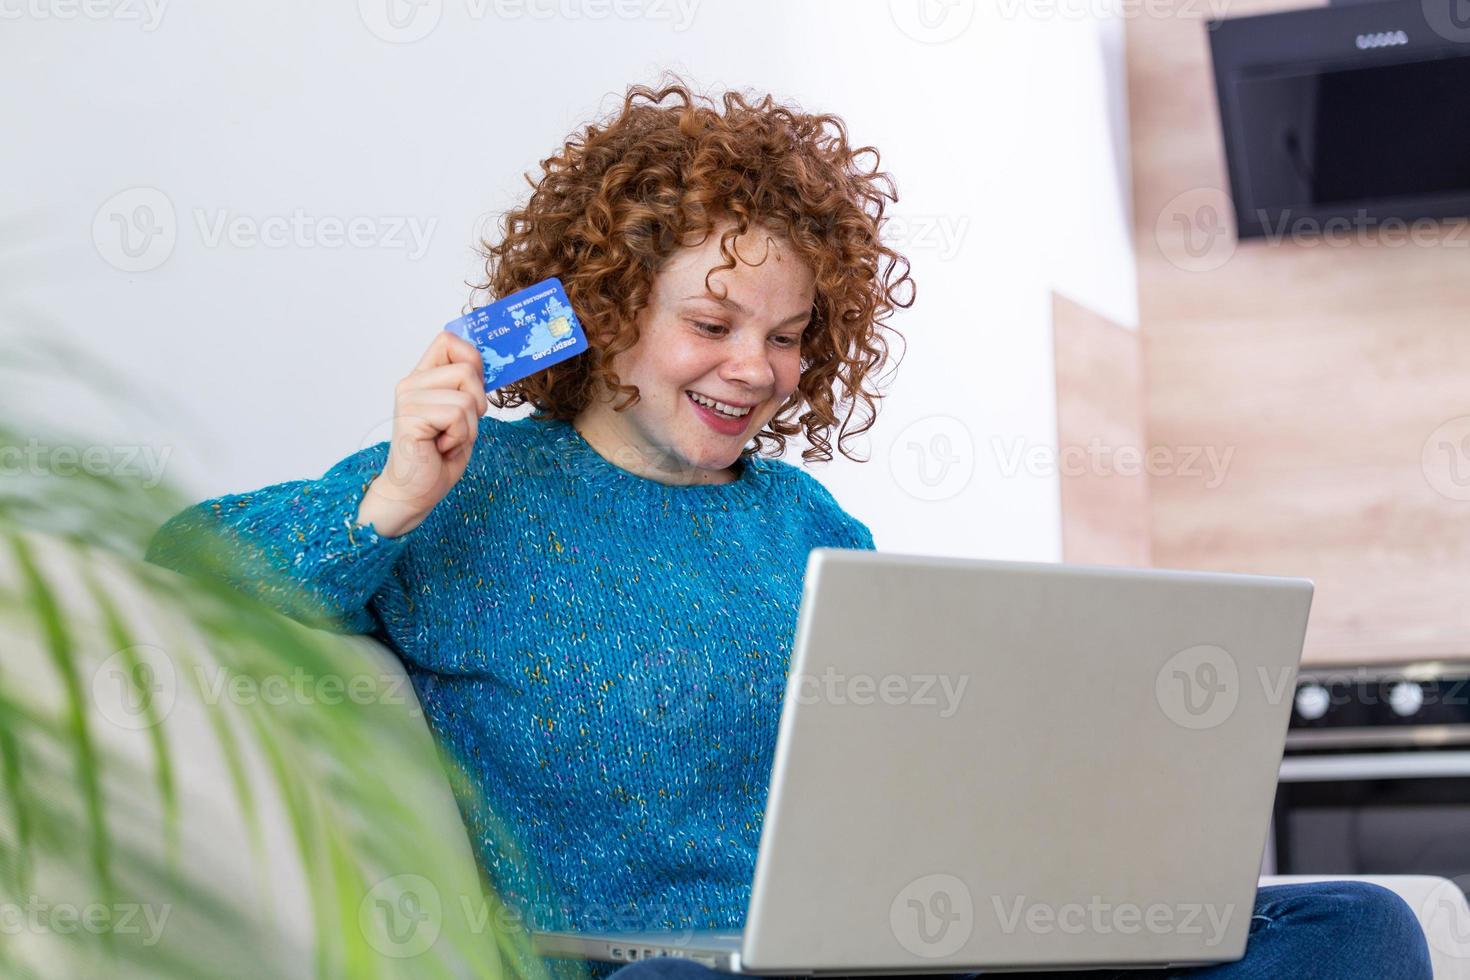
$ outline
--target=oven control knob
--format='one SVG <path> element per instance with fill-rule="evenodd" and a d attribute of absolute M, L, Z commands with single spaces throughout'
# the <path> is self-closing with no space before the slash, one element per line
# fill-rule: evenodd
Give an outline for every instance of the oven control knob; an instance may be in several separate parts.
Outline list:
<path fill-rule="evenodd" d="M 1401 717 L 1409 717 L 1419 711 L 1424 701 L 1423 691 L 1419 684 L 1408 681 L 1402 681 L 1393 685 L 1389 692 L 1388 702 L 1395 714 Z"/>
<path fill-rule="evenodd" d="M 1295 705 L 1298 715 L 1305 720 L 1312 721 L 1318 720 L 1326 714 L 1330 704 L 1330 694 L 1323 686 L 1313 683 L 1303 684 L 1298 690 L 1295 699 Z"/>

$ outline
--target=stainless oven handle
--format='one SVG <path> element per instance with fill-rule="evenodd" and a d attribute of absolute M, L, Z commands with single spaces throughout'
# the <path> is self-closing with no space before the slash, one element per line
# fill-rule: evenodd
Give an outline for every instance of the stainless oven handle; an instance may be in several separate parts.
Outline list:
<path fill-rule="evenodd" d="M 1280 768 L 1280 782 L 1340 781 L 1354 779 L 1394 779 L 1470 777 L 1470 751 L 1439 752 L 1351 754 L 1325 756 L 1294 756 L 1283 759 Z"/>

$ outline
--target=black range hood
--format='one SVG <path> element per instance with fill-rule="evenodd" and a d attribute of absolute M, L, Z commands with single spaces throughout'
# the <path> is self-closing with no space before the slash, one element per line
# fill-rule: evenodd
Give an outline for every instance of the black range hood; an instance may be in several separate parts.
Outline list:
<path fill-rule="evenodd" d="M 1461 0 L 1381 0 L 1211 21 L 1209 35 L 1223 136 L 1239 238 L 1266 236 L 1284 229 L 1323 228 L 1333 219 L 1385 227 L 1385 221 L 1470 216 L 1470 5 Z"/>

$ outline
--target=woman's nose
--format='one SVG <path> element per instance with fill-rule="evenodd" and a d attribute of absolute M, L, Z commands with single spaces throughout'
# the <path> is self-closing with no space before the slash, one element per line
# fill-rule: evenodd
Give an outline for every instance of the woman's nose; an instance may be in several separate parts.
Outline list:
<path fill-rule="evenodd" d="M 724 366 L 724 377 L 726 381 L 739 382 L 759 391 L 769 388 L 776 376 L 765 349 L 752 344 L 735 346 Z"/>

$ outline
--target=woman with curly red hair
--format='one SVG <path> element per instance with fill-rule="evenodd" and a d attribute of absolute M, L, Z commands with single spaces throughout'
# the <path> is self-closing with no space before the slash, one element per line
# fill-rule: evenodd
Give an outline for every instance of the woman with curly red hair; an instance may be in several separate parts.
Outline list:
<path fill-rule="evenodd" d="M 589 353 L 495 392 L 494 404 L 505 408 L 530 403 L 553 418 L 571 420 L 610 389 L 638 401 L 638 385 L 622 383 L 613 361 L 637 346 L 644 325 L 656 331 L 676 319 L 673 304 L 685 297 L 658 294 L 657 281 L 668 283 L 670 258 L 682 262 L 680 278 L 688 280 L 698 263 L 715 256 L 709 275 L 725 271 L 754 287 L 765 274 L 744 271 L 731 246 L 736 237 L 749 235 L 757 256 L 764 256 L 767 242 L 780 241 L 774 260 L 790 284 L 794 315 L 776 325 L 797 327 L 800 342 L 783 349 L 801 368 L 780 400 L 767 399 L 748 418 L 749 453 L 771 446 L 778 455 L 787 437 L 802 431 L 810 444 L 805 459 L 831 459 L 827 436 L 843 403 L 863 405 L 868 417 L 846 436 L 858 435 L 871 425 L 877 396 L 872 379 L 887 357 L 882 324 L 895 307 L 913 303 L 906 261 L 880 241 L 885 202 L 897 200 L 889 176 L 862 169 L 858 160 L 876 149 L 850 149 L 842 120 L 832 115 L 808 115 L 764 99 L 753 105 L 734 92 L 724 95 L 724 114 L 698 103 L 683 84 L 658 89 L 632 86 L 615 120 L 591 127 L 546 161 L 528 203 L 504 216 L 500 244 L 486 245 L 488 280 L 481 288 L 503 297 L 552 275 L 560 275 L 576 312 L 601 334 Z M 744 324 L 751 316 L 728 302 L 708 318 L 728 324 L 732 310 Z M 718 241 L 693 253 L 712 234 Z"/>
<path fill-rule="evenodd" d="M 717 107 L 676 81 L 658 89 L 634 85 L 611 118 L 586 127 L 545 162 L 527 203 L 506 215 L 500 240 L 486 245 L 486 292 L 494 299 L 557 276 L 589 338 L 587 351 L 486 396 L 480 352 L 460 337 L 442 330 L 396 389 L 392 438 L 343 459 L 322 476 L 204 501 L 169 520 L 150 544 L 150 561 L 225 579 L 301 621 L 335 630 L 376 634 L 403 658 L 435 737 L 469 774 L 459 804 L 492 884 L 534 926 L 551 929 L 738 927 L 750 883 L 807 555 L 815 547 L 873 548 L 871 534 L 801 467 L 778 459 L 789 436 L 806 437 L 805 459 L 828 459 L 873 422 L 888 314 L 913 300 L 906 261 L 879 240 L 884 204 L 897 198 L 872 149 L 850 147 L 841 120 L 731 93 Z M 486 415 L 490 401 L 504 409 L 530 404 L 534 413 L 510 422 Z M 226 548 L 200 548 L 199 534 L 223 538 Z"/>
<path fill-rule="evenodd" d="M 396 389 L 392 439 L 345 458 L 322 477 L 209 500 L 171 519 L 154 539 L 148 558 L 172 567 L 224 577 L 305 623 L 379 636 L 403 658 L 434 734 L 470 777 L 456 791 L 489 880 L 532 928 L 586 931 L 739 929 L 746 911 L 807 555 L 815 547 L 873 548 L 871 534 L 801 467 L 778 460 L 788 436 L 805 436 L 804 460 L 825 460 L 873 423 L 888 315 L 914 300 L 907 262 L 879 239 L 885 203 L 897 197 L 872 148 L 851 149 L 841 120 L 731 93 L 719 108 L 677 84 L 631 87 L 614 117 L 588 126 L 545 162 L 527 203 L 505 215 L 500 241 L 485 245 L 487 294 L 495 299 L 558 276 L 589 337 L 586 352 L 486 396 L 480 353 L 464 339 L 442 331 Z M 201 532 L 225 538 L 230 559 L 210 563 L 192 541 Z M 626 971 L 709 973 L 690 962 L 625 966 Z M 535 409 L 511 422 L 484 415 L 490 405 Z M 1250 969 L 1287 962 L 1266 948 Z M 1377 903 L 1352 894 L 1345 915 Z"/>

